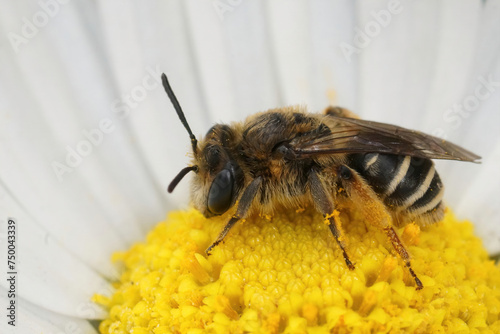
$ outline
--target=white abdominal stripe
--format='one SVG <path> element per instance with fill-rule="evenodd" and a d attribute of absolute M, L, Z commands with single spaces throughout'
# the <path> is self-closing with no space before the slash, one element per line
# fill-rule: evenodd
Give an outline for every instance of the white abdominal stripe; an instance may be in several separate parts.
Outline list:
<path fill-rule="evenodd" d="M 416 215 L 429 213 L 438 208 L 441 203 L 444 189 L 439 176 L 435 169 L 432 160 L 407 156 L 401 156 L 385 154 L 369 153 L 367 154 L 357 154 L 351 156 L 352 167 L 359 172 L 379 195 L 387 206 L 392 210 L 396 212 L 405 212 Z"/>

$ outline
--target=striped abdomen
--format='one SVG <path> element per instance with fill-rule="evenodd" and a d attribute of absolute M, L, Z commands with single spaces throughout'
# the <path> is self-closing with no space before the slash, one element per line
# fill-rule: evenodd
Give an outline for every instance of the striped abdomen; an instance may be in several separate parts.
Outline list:
<path fill-rule="evenodd" d="M 390 211 L 397 214 L 403 220 L 421 217 L 424 223 L 431 223 L 440 220 L 443 214 L 442 196 L 444 188 L 431 160 L 419 158 L 386 154 L 368 153 L 364 154 L 354 154 L 350 156 L 350 167 L 356 170 L 367 182 L 381 198 Z"/>

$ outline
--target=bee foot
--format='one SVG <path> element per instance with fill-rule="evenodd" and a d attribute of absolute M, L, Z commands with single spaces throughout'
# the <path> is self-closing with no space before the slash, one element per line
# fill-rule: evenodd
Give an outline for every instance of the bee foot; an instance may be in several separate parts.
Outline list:
<path fill-rule="evenodd" d="M 211 255 L 212 255 L 212 250 L 213 246 L 210 246 L 210 247 L 206 249 L 205 253 L 207 257 Z"/>
<path fill-rule="evenodd" d="M 416 290 L 421 290 L 423 288 L 423 284 L 422 283 L 413 270 L 410 266 L 408 262 L 407 265 L 407 266 L 411 275 L 414 279 L 416 284 Z"/>
<path fill-rule="evenodd" d="M 344 254 L 344 257 L 346 264 L 350 270 L 354 270 L 355 268 L 354 264 L 353 264 L 347 256 L 348 255 Z"/>

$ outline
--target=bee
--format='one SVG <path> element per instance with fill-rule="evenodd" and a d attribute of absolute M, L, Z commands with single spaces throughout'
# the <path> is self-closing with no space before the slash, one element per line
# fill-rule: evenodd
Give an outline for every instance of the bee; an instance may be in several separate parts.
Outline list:
<path fill-rule="evenodd" d="M 431 159 L 441 159 L 478 162 L 479 156 L 454 144 L 423 133 L 388 124 L 362 120 L 349 110 L 337 107 L 328 107 L 323 114 L 308 113 L 303 107 L 287 107 L 274 109 L 252 115 L 243 122 L 231 124 L 214 124 L 200 142 L 194 136 L 164 73 L 162 79 L 163 85 L 180 119 L 190 136 L 194 158 L 192 165 L 182 169 L 169 185 L 168 192 L 172 192 L 181 179 L 189 172 L 195 172 L 191 188 L 191 199 L 194 206 L 207 218 L 227 214 L 229 219 L 217 238 L 206 251 L 208 257 L 214 247 L 221 243 L 235 224 L 255 211 L 269 215 L 276 207 L 295 208 L 310 204 L 323 215 L 348 267 L 352 270 L 354 266 L 346 251 L 346 245 L 337 209 L 350 202 L 362 213 L 366 221 L 386 234 L 395 250 L 404 262 L 415 282 L 417 290 L 424 286 L 413 270 L 409 255 L 394 228 L 414 221 L 421 225 L 430 224 L 441 220 L 444 214 L 443 195 L 443 185 Z"/>

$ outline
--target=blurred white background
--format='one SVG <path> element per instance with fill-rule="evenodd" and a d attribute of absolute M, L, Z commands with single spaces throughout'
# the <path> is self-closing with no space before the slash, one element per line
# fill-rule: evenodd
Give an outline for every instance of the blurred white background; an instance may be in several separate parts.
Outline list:
<path fill-rule="evenodd" d="M 20 307 L 28 329 L 57 329 L 68 333 L 68 322 L 85 332 L 94 330 L 82 318 L 99 318 L 103 313 L 87 304 L 94 291 L 109 290 L 107 281 L 117 275 L 109 260 L 111 253 L 142 239 L 153 224 L 163 219 L 169 210 L 188 207 L 188 181 L 183 181 L 172 195 L 165 188 L 180 169 L 188 164 L 189 140 L 159 82 L 161 72 L 166 72 L 195 134 L 202 136 L 213 123 L 238 121 L 255 112 L 286 105 L 303 104 L 316 113 L 331 103 L 349 108 L 367 119 L 396 124 L 443 137 L 482 155 L 484 163 L 436 162 L 447 189 L 444 198 L 458 217 L 472 219 L 489 252 L 500 253 L 500 181 L 498 174 L 500 155 L 500 1 L 457 0 L 437 1 L 358 1 L 210 0 L 160 1 L 104 0 L 89 1 L 67 0 L 14 1 L 0 0 L 0 199 L 2 250 L 7 216 L 18 220 L 19 288 Z M 0 280 L 2 298 L 6 297 L 6 281 Z"/>

